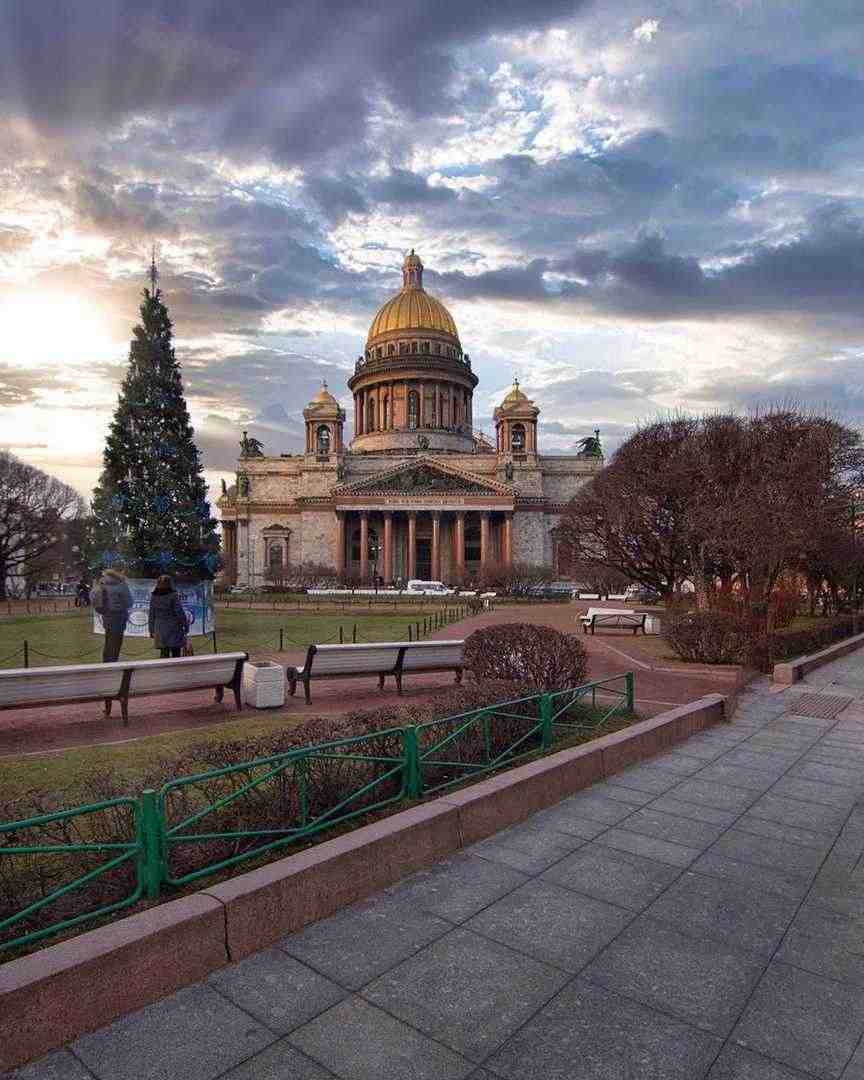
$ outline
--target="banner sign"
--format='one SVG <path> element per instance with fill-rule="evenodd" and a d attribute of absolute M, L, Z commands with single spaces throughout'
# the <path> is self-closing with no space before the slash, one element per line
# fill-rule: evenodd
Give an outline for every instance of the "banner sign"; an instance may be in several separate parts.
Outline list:
<path fill-rule="evenodd" d="M 188 584 L 178 582 L 175 587 L 187 617 L 188 637 L 210 634 L 215 628 L 215 614 L 213 602 L 213 584 L 211 580 Z M 132 594 L 133 604 L 126 627 L 125 634 L 130 637 L 148 637 L 150 596 L 155 586 L 155 580 L 126 578 L 126 582 Z M 93 610 L 93 633 L 105 634 L 101 616 Z"/>

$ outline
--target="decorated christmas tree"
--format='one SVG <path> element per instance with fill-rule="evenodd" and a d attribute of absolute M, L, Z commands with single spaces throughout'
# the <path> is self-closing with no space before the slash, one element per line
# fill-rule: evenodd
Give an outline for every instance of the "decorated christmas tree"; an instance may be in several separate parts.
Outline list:
<path fill-rule="evenodd" d="M 129 364 L 105 447 L 103 472 L 94 492 L 92 546 L 100 567 L 122 566 L 130 576 L 151 578 L 166 573 L 187 580 L 211 579 L 220 567 L 218 534 L 206 497 L 206 486 L 184 395 L 180 367 L 173 350 L 171 321 L 157 284 L 155 258 L 151 270 L 151 289 L 144 289 L 140 324 L 135 327 L 129 354 Z"/>

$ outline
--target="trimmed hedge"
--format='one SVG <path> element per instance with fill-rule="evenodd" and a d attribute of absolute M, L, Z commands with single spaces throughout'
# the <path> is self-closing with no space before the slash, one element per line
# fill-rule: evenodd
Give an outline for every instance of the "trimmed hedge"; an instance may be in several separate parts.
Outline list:
<path fill-rule="evenodd" d="M 767 674 L 774 664 L 816 652 L 836 642 L 864 632 L 864 614 L 848 615 L 821 620 L 818 624 L 801 628 L 784 627 L 767 634 L 762 633 L 756 620 L 737 612 L 709 610 L 705 611 L 684 611 L 673 614 L 665 622 L 663 636 L 680 658 L 686 661 L 714 664 L 745 664 Z"/>
<path fill-rule="evenodd" d="M 477 630 L 466 639 L 464 653 L 464 666 L 477 680 L 504 680 L 518 685 L 520 695 L 557 690 L 582 684 L 587 680 L 587 651 L 576 635 L 563 633 L 546 626 L 514 623 L 510 625 L 492 626 Z"/>

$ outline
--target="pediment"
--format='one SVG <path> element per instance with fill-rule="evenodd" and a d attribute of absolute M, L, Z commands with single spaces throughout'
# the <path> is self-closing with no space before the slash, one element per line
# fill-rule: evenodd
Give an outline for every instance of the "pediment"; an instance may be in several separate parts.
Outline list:
<path fill-rule="evenodd" d="M 341 495 L 436 495 L 457 495 L 495 497 L 512 496 L 512 489 L 495 481 L 428 461 L 415 461 L 351 484 L 340 485 L 336 492 Z"/>

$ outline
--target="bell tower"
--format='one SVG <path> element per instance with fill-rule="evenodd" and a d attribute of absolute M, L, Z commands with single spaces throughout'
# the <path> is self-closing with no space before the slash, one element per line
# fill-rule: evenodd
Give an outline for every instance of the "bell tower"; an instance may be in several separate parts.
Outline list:
<path fill-rule="evenodd" d="M 496 450 L 499 455 L 509 455 L 515 460 L 524 460 L 537 455 L 537 420 L 540 410 L 520 389 L 518 379 L 514 379 L 513 386 L 493 415 L 496 429 Z"/>
<path fill-rule="evenodd" d="M 320 461 L 336 460 L 344 452 L 343 437 L 343 427 L 346 414 L 328 389 L 326 381 L 324 381 L 320 390 L 303 411 L 306 437 L 305 452 Z"/>

